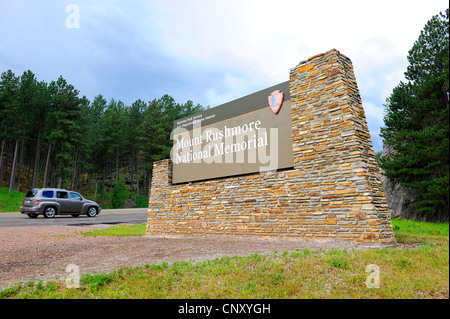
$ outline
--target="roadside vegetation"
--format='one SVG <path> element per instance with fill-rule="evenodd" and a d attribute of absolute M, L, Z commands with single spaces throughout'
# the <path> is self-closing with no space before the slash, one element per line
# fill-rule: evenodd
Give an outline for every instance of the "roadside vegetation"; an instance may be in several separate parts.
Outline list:
<path fill-rule="evenodd" d="M 170 137 L 174 120 L 202 111 L 204 107 L 191 101 L 180 103 L 167 94 L 147 102 L 139 99 L 128 105 L 119 99 L 113 98 L 108 100 L 100 93 L 90 100 L 84 96 L 62 76 L 49 83 L 39 80 L 30 69 L 16 75 L 14 70 L 0 70 L 0 186 L 7 186 L 9 191 L 16 190 L 26 191 L 31 188 L 40 187 L 57 187 L 78 191 L 88 198 L 98 201 L 103 208 L 139 207 L 148 198 L 153 162 L 170 157 L 170 152 L 173 142 Z"/>
<path fill-rule="evenodd" d="M 145 235 L 146 229 L 146 223 L 141 223 L 139 224 L 134 224 L 132 225 L 126 224 L 110 227 L 103 229 L 98 229 L 91 231 L 82 233 L 86 236 L 141 236 Z"/>
<path fill-rule="evenodd" d="M 86 191 L 80 190 L 81 194 L 86 198 L 101 203 L 103 197 L 104 204 L 101 209 L 122 208 L 128 206 L 138 208 L 143 208 L 148 207 L 148 197 L 144 195 L 137 196 L 133 202 L 129 200 L 130 193 L 129 186 L 124 185 L 124 181 L 123 179 L 110 191 L 106 191 L 102 194 L 96 192 L 92 193 L 87 190 Z M 10 195 L 8 195 L 9 188 L 4 186 L 0 188 L 0 213 L 11 212 L 18 212 L 26 193 L 12 190 Z"/>
<path fill-rule="evenodd" d="M 30 282 L 18 284 L 0 292 L 0 298 L 155 298 L 333 298 L 449 298 L 449 224 L 436 224 L 404 220 L 393 220 L 393 226 L 399 243 L 406 244 L 408 248 L 360 250 L 341 250 L 337 249 L 313 251 L 306 249 L 294 251 L 275 251 L 271 254 L 261 255 L 256 253 L 245 256 L 228 256 L 200 262 L 183 261 L 136 267 L 124 267 L 110 273 L 81 275 L 79 288 L 66 288 L 65 279 L 45 282 Z M 123 225 L 83 234 L 87 236 L 133 236 L 145 234 L 145 224 L 138 225 Z M 368 265 L 375 265 L 379 270 L 379 288 L 374 287 L 374 272 L 367 272 Z"/>
<path fill-rule="evenodd" d="M 0 187 L 0 213 L 3 212 L 18 212 L 23 200 L 25 193 L 20 192 L 13 190 L 12 190 L 10 195 L 8 195 L 8 187 Z"/>

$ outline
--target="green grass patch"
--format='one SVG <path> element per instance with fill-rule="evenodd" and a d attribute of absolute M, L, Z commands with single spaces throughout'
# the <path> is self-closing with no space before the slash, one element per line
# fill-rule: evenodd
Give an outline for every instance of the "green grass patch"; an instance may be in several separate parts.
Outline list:
<path fill-rule="evenodd" d="M 448 241 L 449 235 L 449 223 L 430 223 L 410 220 L 402 219 L 392 219 L 392 225 L 396 236 L 397 242 L 402 243 L 418 243 L 429 244 L 433 245 L 435 243 Z"/>
<path fill-rule="evenodd" d="M 397 236 L 403 236 L 404 242 L 421 242 L 413 249 L 396 248 L 392 249 L 354 250 L 338 249 L 313 251 L 305 249 L 290 252 L 286 251 L 263 255 L 256 253 L 245 256 L 226 256 L 200 262 L 183 261 L 136 267 L 124 267 L 107 274 L 86 274 L 80 278 L 80 288 L 66 288 L 64 281 L 58 281 L 35 284 L 31 282 L 16 285 L 0 292 L 0 298 L 170 298 L 237 298 L 242 299 L 251 298 L 354 298 L 358 299 L 383 298 L 405 299 L 416 298 L 449 298 L 449 261 L 448 224 L 431 225 L 419 222 L 410 223 L 402 221 L 395 221 Z M 375 265 L 379 270 L 379 288 L 370 288 L 366 283 L 372 273 L 367 270 L 369 265 Z M 123 232 L 125 228 L 145 227 L 145 224 L 110 227 Z"/>
<path fill-rule="evenodd" d="M 99 229 L 87 232 L 82 232 L 83 235 L 88 236 L 140 236 L 145 235 L 146 229 L 146 223 L 136 224 L 130 225 L 126 224 L 114 226 L 102 229 Z"/>
<path fill-rule="evenodd" d="M 8 195 L 8 187 L 0 187 L 0 213 L 5 212 L 19 212 L 19 210 L 25 196 L 25 193 L 22 193 L 15 190 L 12 190 L 10 195 Z"/>
<path fill-rule="evenodd" d="M 449 236 L 449 223 L 429 223 L 423 222 L 404 219 L 392 219 L 392 223 L 394 231 L 396 235 L 401 234 L 415 235 L 436 236 Z"/>

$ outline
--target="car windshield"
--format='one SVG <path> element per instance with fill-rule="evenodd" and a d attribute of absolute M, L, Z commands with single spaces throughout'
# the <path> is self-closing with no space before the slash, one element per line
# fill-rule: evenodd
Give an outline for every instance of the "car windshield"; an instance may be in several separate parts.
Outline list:
<path fill-rule="evenodd" d="M 30 190 L 26 193 L 25 197 L 33 197 L 37 194 L 37 190 L 36 189 L 32 189 Z"/>

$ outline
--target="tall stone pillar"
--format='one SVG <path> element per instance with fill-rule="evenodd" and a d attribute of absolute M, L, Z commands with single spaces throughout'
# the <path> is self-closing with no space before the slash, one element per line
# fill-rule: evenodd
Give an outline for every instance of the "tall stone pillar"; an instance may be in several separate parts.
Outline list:
<path fill-rule="evenodd" d="M 350 239 L 367 244 L 382 245 L 396 244 L 388 213 L 388 207 L 365 116 L 351 61 L 337 50 L 331 50 L 325 53 L 317 55 L 302 62 L 290 71 L 291 114 L 293 123 L 293 132 L 292 137 L 295 167 L 290 180 L 291 186 L 299 189 L 298 199 L 299 213 L 317 225 L 317 232 L 343 239 Z"/>

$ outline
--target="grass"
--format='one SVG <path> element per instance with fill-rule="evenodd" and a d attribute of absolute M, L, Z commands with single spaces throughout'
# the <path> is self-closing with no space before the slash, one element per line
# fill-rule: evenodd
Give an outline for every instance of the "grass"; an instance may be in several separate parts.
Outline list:
<path fill-rule="evenodd" d="M 17 192 L 19 191 L 12 190 L 10 195 L 8 195 L 8 187 L 0 187 L 0 213 L 5 212 L 18 212 L 20 207 L 22 204 L 23 198 L 25 197 L 25 193 Z"/>
<path fill-rule="evenodd" d="M 431 236 L 449 236 L 449 223 L 427 223 L 404 219 L 392 219 L 392 224 L 396 235 L 408 235 Z"/>
<path fill-rule="evenodd" d="M 394 231 L 396 236 L 397 242 L 402 243 L 419 243 L 428 244 L 432 245 L 443 240 L 448 242 L 449 236 L 449 223 L 429 223 L 409 220 L 403 219 L 392 219 L 392 223 Z"/>
<path fill-rule="evenodd" d="M 449 298 L 449 224 L 432 224 L 394 219 L 393 224 L 399 242 L 419 244 L 413 249 L 403 249 L 343 250 L 338 249 L 313 251 L 306 249 L 292 251 L 275 252 L 265 255 L 254 253 L 247 256 L 228 256 L 200 262 L 183 261 L 136 267 L 124 267 L 108 274 L 86 274 L 81 277 L 79 288 L 67 288 L 64 282 L 53 281 L 36 283 L 32 282 L 18 284 L 0 292 L 0 298 L 161 298 L 243 298 L 356 298 L 360 299 L 373 298 Z M 111 230 L 117 236 L 145 234 L 145 224 L 137 225 L 112 227 L 89 235 L 111 235 Z M 370 288 L 367 283 L 375 273 L 368 271 L 370 265 L 375 265 L 379 271 L 379 288 Z"/>
<path fill-rule="evenodd" d="M 145 235 L 146 229 L 146 223 L 139 223 L 141 224 L 125 225 L 121 225 L 110 227 L 103 229 L 99 229 L 87 232 L 81 233 L 86 236 L 140 236 Z"/>

